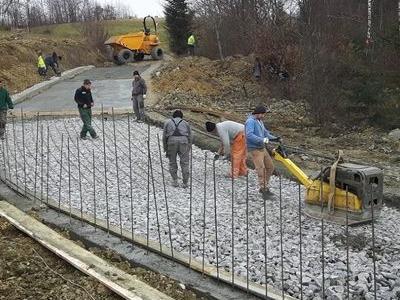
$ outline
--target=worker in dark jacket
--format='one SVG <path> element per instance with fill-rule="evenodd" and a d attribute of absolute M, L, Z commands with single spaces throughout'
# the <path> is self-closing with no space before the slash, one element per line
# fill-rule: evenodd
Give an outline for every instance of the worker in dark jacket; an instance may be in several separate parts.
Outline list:
<path fill-rule="evenodd" d="M 14 107 L 11 99 L 8 92 L 5 88 L 2 79 L 0 79 L 0 139 L 4 140 L 5 136 L 5 131 L 7 119 L 7 110 L 9 109 L 13 109 Z"/>
<path fill-rule="evenodd" d="M 61 73 L 58 68 L 58 58 L 57 56 L 57 61 L 55 61 L 55 57 L 54 59 L 53 54 L 50 54 L 46 56 L 44 60 L 48 71 L 49 68 L 51 68 L 56 76 L 61 76 Z"/>
<path fill-rule="evenodd" d="M 98 137 L 96 133 L 91 124 L 92 120 L 92 109 L 94 103 L 91 92 L 91 81 L 88 79 L 84 79 L 83 86 L 76 90 L 75 97 L 75 101 L 78 105 L 80 116 L 83 123 L 82 132 L 81 130 L 80 138 L 86 140 L 87 138 L 87 133 L 88 131 L 93 139 Z"/>
<path fill-rule="evenodd" d="M 138 71 L 134 71 L 133 75 L 134 79 L 132 83 L 132 96 L 131 100 L 133 101 L 133 109 L 136 116 L 136 118 L 138 122 L 143 121 L 144 117 L 144 99 L 146 99 L 147 90 L 147 86 L 144 79 L 140 76 Z"/>
<path fill-rule="evenodd" d="M 189 168 L 190 150 L 192 139 L 191 129 L 188 123 L 183 118 L 183 114 L 180 110 L 176 110 L 173 114 L 171 119 L 167 120 L 164 125 L 163 134 L 163 142 L 164 150 L 169 160 L 169 169 L 173 182 L 174 187 L 179 187 L 177 172 L 178 170 L 177 159 L 179 155 L 182 174 L 183 184 L 184 189 L 188 187 L 189 173 Z"/>

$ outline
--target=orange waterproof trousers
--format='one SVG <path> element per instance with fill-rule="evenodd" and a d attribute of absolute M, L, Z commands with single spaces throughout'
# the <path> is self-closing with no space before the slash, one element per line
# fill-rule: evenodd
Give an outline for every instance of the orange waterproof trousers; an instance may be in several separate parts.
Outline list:
<path fill-rule="evenodd" d="M 246 176 L 247 172 L 246 160 L 247 156 L 246 143 L 245 136 L 244 132 L 240 132 L 234 139 L 231 148 L 231 163 L 232 161 L 231 174 L 229 174 L 235 178 L 236 178 L 240 176 Z"/>

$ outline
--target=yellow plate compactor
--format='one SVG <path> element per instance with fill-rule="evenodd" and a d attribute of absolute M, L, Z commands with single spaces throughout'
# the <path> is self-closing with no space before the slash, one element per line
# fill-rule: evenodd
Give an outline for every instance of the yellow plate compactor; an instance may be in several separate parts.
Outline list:
<path fill-rule="evenodd" d="M 314 180 L 308 176 L 294 163 L 288 158 L 285 149 L 281 145 L 272 151 L 272 155 L 274 159 L 282 163 L 300 182 L 306 188 L 305 199 L 305 213 L 314 218 L 323 218 L 328 221 L 344 225 L 347 221 L 349 225 L 352 225 L 368 222 L 378 217 L 382 208 L 383 196 L 383 171 L 379 168 L 348 163 L 344 163 L 342 157 L 342 152 L 339 151 L 337 159 L 332 166 L 325 168 Z"/>

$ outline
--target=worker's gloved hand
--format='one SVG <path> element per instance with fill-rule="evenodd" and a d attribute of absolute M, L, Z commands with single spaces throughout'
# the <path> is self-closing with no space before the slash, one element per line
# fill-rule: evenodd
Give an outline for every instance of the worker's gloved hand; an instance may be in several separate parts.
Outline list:
<path fill-rule="evenodd" d="M 263 142 L 265 145 L 269 143 L 269 139 L 268 138 L 264 138 Z"/>
<path fill-rule="evenodd" d="M 276 142 L 281 143 L 283 143 L 283 139 L 281 137 L 277 137 L 276 140 Z"/>
<path fill-rule="evenodd" d="M 147 94 L 143 94 L 143 99 L 146 99 L 147 96 L 145 95 Z"/>
<path fill-rule="evenodd" d="M 215 154 L 213 160 L 215 161 L 219 160 L 220 156 L 219 154 Z"/>

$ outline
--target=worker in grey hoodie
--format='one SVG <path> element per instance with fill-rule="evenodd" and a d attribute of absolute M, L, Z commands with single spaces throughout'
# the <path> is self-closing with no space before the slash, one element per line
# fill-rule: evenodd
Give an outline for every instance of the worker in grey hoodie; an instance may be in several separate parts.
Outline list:
<path fill-rule="evenodd" d="M 138 122 L 143 121 L 144 117 L 144 99 L 146 99 L 147 90 L 147 86 L 144 79 L 140 76 L 138 71 L 134 71 L 133 75 L 134 79 L 132 83 L 132 93 L 133 109 L 136 116 L 136 118 Z"/>
<path fill-rule="evenodd" d="M 173 182 L 173 187 L 178 187 L 178 170 L 177 157 L 179 155 L 182 174 L 183 184 L 184 189 L 188 187 L 189 173 L 189 169 L 190 149 L 192 141 L 192 135 L 190 126 L 183 118 L 183 112 L 177 109 L 173 114 L 171 119 L 167 120 L 164 125 L 163 134 L 163 143 L 164 151 L 169 161 L 169 169 Z"/>

